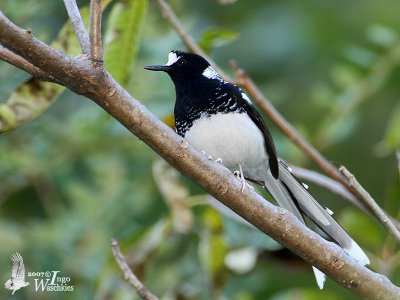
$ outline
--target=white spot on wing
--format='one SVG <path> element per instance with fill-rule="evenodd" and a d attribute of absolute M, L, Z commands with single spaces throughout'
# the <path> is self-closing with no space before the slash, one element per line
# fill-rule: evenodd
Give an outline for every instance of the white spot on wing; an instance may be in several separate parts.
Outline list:
<path fill-rule="evenodd" d="M 168 62 L 164 65 L 166 66 L 170 66 L 174 64 L 180 57 L 179 55 L 179 57 L 175 54 L 177 53 L 171 52 L 170 52 L 168 56 Z"/>
<path fill-rule="evenodd" d="M 308 185 L 304 183 L 302 183 L 303 187 L 306 189 L 308 189 Z"/>
<path fill-rule="evenodd" d="M 247 101 L 248 103 L 252 104 L 251 100 L 249 98 L 245 93 L 241 93 L 243 99 Z"/>

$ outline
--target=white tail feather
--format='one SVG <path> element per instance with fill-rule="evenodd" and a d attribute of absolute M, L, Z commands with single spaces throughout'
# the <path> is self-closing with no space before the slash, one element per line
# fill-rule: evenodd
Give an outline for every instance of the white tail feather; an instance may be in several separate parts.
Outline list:
<path fill-rule="evenodd" d="M 317 284 L 321 291 L 323 289 L 325 281 L 326 281 L 326 275 L 318 269 L 317 268 L 313 266 L 312 269 L 313 269 Z"/>

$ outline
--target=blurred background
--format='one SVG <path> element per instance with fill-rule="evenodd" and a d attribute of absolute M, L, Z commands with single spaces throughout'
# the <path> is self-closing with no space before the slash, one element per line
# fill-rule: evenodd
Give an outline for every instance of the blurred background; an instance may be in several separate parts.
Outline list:
<path fill-rule="evenodd" d="M 209 198 L 203 191 L 164 162 L 154 152 L 95 104 L 63 88 L 30 80 L 26 73 L 0 60 L 0 119 L 4 124 L 0 141 L 0 278 L 2 285 L 11 276 L 11 253 L 20 252 L 24 259 L 26 272 L 60 270 L 62 275 L 70 277 L 75 292 L 35 292 L 32 286 L 18 290 L 13 297 L 8 289 L 0 288 L 0 299 L 137 299 L 136 293 L 124 279 L 111 254 L 110 239 L 115 236 L 133 271 L 153 293 L 164 299 L 358 299 L 352 294 L 328 278 L 324 291 L 319 291 L 310 266 L 268 237 L 229 217 L 222 215 L 208 204 Z M 396 151 L 400 146 L 400 2 L 396 0 L 368 1 L 272 1 L 250 0 L 222 1 L 170 0 L 170 4 L 190 33 L 222 68 L 230 74 L 229 61 L 234 58 L 250 75 L 275 106 L 305 138 L 337 166 L 344 164 L 387 212 L 398 219 L 400 206 L 400 181 Z M 161 119 L 168 118 L 173 110 L 175 93 L 168 75 L 144 70 L 144 65 L 165 63 L 170 49 L 186 49 L 175 32 L 162 17 L 155 1 L 126 0 L 122 1 L 104 1 L 103 40 L 106 67 L 125 88 Z M 338 196 L 313 184 L 308 184 L 316 198 L 335 212 L 335 217 L 365 251 L 371 260 L 370 268 L 387 276 L 396 284 L 400 284 L 400 257 L 397 244 L 375 220 Z M 1 0 L 0 7 L 7 17 L 22 28 L 31 28 L 33 35 L 72 56 L 80 54 L 62 1 L 44 0 Z M 291 164 L 317 170 L 316 166 L 265 117 L 272 132 L 279 155 Z M 21 124 L 8 114 L 10 108 L 18 107 L 26 124 Z M 86 20 L 89 1 L 77 1 Z"/>

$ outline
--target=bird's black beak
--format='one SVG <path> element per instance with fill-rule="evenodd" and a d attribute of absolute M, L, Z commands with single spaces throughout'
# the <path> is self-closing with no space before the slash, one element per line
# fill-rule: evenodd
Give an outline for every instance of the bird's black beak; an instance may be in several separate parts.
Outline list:
<path fill-rule="evenodd" d="M 167 72 L 167 71 L 171 70 L 171 66 L 161 65 L 148 65 L 150 66 L 145 66 L 144 69 L 155 71 L 163 71 Z"/>

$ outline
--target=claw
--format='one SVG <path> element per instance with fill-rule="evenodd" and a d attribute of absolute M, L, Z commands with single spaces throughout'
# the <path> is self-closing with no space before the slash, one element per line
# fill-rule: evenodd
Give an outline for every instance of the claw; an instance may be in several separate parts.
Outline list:
<path fill-rule="evenodd" d="M 243 194 L 245 187 L 249 188 L 249 189 L 254 191 L 254 187 L 247 183 L 243 173 L 242 167 L 240 161 L 239 164 L 239 171 L 235 171 L 234 174 L 238 180 L 242 183 L 242 187 L 241 191 Z"/>
<path fill-rule="evenodd" d="M 215 161 L 215 162 L 223 164 L 222 163 L 222 159 L 221 158 L 217 158 Z"/>

